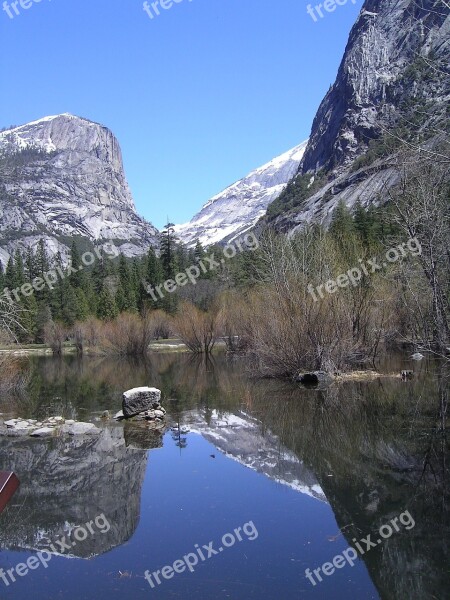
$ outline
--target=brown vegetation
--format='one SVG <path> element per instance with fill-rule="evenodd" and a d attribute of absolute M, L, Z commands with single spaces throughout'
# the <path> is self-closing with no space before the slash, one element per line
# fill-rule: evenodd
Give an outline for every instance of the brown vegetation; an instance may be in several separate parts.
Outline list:
<path fill-rule="evenodd" d="M 195 353 L 210 353 L 213 349 L 219 334 L 218 326 L 219 322 L 217 309 L 213 307 L 207 312 L 201 310 L 189 302 L 182 302 L 179 307 L 178 312 L 174 320 L 174 327 L 176 332 L 189 349 Z"/>

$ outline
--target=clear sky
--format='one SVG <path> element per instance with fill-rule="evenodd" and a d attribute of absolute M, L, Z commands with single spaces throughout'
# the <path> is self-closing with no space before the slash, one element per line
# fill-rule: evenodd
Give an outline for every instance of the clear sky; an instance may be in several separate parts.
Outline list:
<path fill-rule="evenodd" d="M 126 171 L 138 212 L 160 228 L 168 218 L 177 224 L 189 220 L 208 199 L 252 170 L 306 139 L 310 132 L 312 120 L 321 100 L 334 79 L 352 26 L 362 5 L 362 0 L 351 0 L 315 21 L 306 11 L 306 0 L 182 0 L 152 19 L 144 12 L 142 0 L 38 0 L 21 0 L 27 10 L 16 4 L 20 14 L 10 19 L 6 11 L 0 9 L 0 127 L 28 122 L 44 116 L 68 112 L 102 123 L 111 129 L 120 142 Z"/>

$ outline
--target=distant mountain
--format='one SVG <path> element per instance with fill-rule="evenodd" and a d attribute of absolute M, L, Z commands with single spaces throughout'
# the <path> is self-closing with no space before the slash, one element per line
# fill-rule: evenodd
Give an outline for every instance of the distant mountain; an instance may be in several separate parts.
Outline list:
<path fill-rule="evenodd" d="M 449 53 L 450 45 L 450 30 L 449 3 L 438 0 L 366 0 L 352 29 L 336 80 L 324 98 L 314 119 L 308 144 L 296 176 L 285 191 L 271 205 L 267 220 L 279 230 L 291 233 L 311 221 L 329 223 L 334 209 L 341 200 L 350 208 L 359 200 L 363 206 L 385 202 L 387 188 L 399 181 L 399 172 L 395 157 L 400 148 L 420 146 L 429 150 L 441 142 L 448 132 L 448 109 L 450 97 Z"/>
<path fill-rule="evenodd" d="M 101 243 L 112 239 L 125 255 L 134 256 L 144 254 L 150 245 L 156 245 L 157 230 L 137 214 L 124 172 L 119 143 L 110 130 L 99 124 L 68 114 L 47 117 L 27 124 L 0 132 L 0 260 L 5 263 L 9 255 L 16 250 L 35 245 L 41 238 L 45 240 L 48 251 L 52 254 L 59 250 L 65 257 L 73 236 L 84 238 L 90 243 Z"/>
<path fill-rule="evenodd" d="M 190 246 L 194 246 L 197 239 L 205 246 L 216 243 L 232 240 L 252 228 L 265 213 L 269 204 L 279 196 L 288 182 L 296 173 L 306 147 L 306 141 L 291 150 L 279 156 L 263 166 L 254 170 L 245 177 L 208 201 L 197 215 L 188 223 L 176 226 L 176 232 L 181 241 Z"/>

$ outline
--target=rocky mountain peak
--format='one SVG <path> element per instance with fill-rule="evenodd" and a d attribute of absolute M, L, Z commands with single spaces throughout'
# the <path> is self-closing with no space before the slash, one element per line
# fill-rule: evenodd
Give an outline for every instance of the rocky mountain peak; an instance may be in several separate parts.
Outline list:
<path fill-rule="evenodd" d="M 404 103 L 411 99 L 441 101 L 443 110 L 449 97 L 448 81 L 425 81 L 424 72 L 431 74 L 441 60 L 447 66 L 450 35 L 449 7 L 439 0 L 393 0 L 366 0 L 350 34 L 344 56 L 339 68 L 336 80 L 321 103 L 313 123 L 311 137 L 303 159 L 301 169 L 303 173 L 323 168 L 339 170 L 367 149 L 369 142 L 382 136 L 385 129 L 395 127 L 405 110 Z"/>
<path fill-rule="evenodd" d="M 44 239 L 50 253 L 61 252 L 63 256 L 67 254 L 68 238 L 74 236 L 84 237 L 94 244 L 112 239 L 125 255 L 133 256 L 145 253 L 150 245 L 155 245 L 157 232 L 153 226 L 137 215 L 133 199 L 125 177 L 120 146 L 112 131 L 98 123 L 68 114 L 47 117 L 0 132 L 0 258 L 4 260 L 16 250 L 35 245 L 40 238 Z"/>

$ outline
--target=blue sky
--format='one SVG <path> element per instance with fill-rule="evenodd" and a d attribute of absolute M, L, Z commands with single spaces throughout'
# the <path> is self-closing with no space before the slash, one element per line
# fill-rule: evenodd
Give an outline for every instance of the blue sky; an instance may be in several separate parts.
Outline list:
<path fill-rule="evenodd" d="M 120 142 L 126 171 L 138 212 L 160 228 L 168 218 L 177 224 L 189 220 L 208 199 L 255 168 L 307 138 L 318 105 L 335 77 L 352 26 L 362 5 L 362 0 L 350 1 L 315 22 L 306 12 L 307 0 L 182 0 L 152 19 L 144 12 L 141 0 L 27 0 L 31 6 L 12 19 L 0 9 L 0 72 L 3 92 L 0 96 L 0 127 L 28 122 L 48 115 L 68 112 L 100 122 L 112 130 Z"/>

